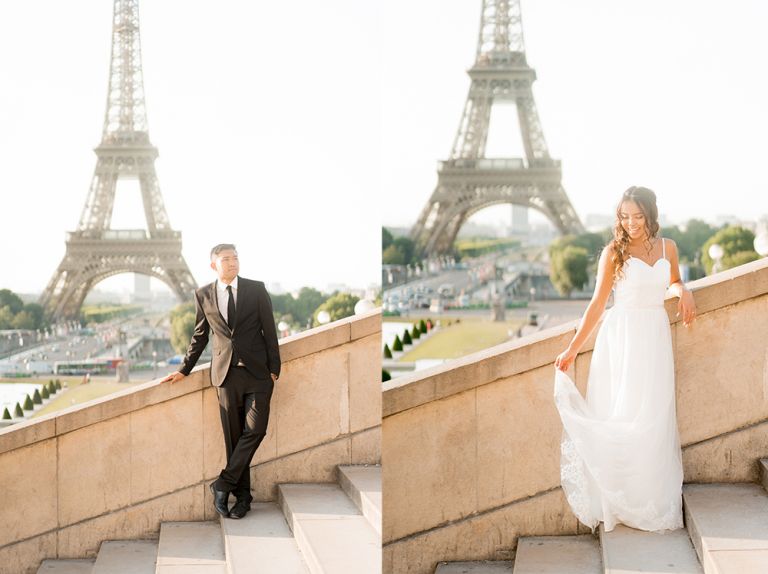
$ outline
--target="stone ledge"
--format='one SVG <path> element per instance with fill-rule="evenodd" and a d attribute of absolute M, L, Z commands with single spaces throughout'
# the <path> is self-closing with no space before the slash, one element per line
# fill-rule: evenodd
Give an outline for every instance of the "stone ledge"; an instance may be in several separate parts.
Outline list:
<path fill-rule="evenodd" d="M 37 418 L 15 424 L 0 430 L 0 454 L 118 416 L 202 390 L 210 385 L 210 362 L 196 366 L 187 378 L 172 385 L 155 380 Z M 347 318 L 283 339 L 280 345 L 281 358 L 284 364 L 318 352 L 361 339 L 381 331 L 381 309 L 376 309 L 367 313 Z"/>
<path fill-rule="evenodd" d="M 512 341 L 507 342 L 425 370 L 395 378 L 384 384 L 383 393 L 382 416 L 386 417 L 420 405 L 552 363 L 558 354 L 568 345 L 579 323 L 579 319 Z M 698 316 L 768 293 L 768 257 L 688 283 L 687 287 L 694 292 Z M 665 301 L 665 308 L 672 324 L 681 320 L 677 316 L 677 298 L 668 294 Z M 599 329 L 599 324 L 579 352 L 579 356 L 592 350 Z"/>
<path fill-rule="evenodd" d="M 759 466 L 754 461 L 768 453 L 765 440 L 768 433 L 768 418 L 756 423 L 699 441 L 690 445 L 682 445 L 682 451 L 686 484 L 701 483 L 737 483 L 758 481 Z M 542 484 L 539 491 L 506 501 L 500 504 L 476 509 L 464 516 L 435 524 L 426 529 L 411 532 L 395 538 L 387 538 L 385 529 L 385 546 L 428 534 L 468 520 L 474 520 L 512 506 L 540 498 L 554 491 L 562 491 L 559 480 L 548 484 Z M 743 456 L 734 457 L 731 453 L 740 449 L 744 450 Z M 570 532 L 544 532 L 548 535 L 568 534 Z M 387 516 L 385 507 L 384 512 L 384 520 L 386 525 Z M 386 479 L 383 484 L 386 493 L 387 486 Z"/>

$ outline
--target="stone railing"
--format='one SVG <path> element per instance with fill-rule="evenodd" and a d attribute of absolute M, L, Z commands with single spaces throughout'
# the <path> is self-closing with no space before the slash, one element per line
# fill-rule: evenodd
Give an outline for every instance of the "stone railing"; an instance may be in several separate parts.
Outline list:
<path fill-rule="evenodd" d="M 572 339 L 578 320 L 386 383 L 384 391 L 382 433 L 384 573 L 432 573 L 438 560 L 505 559 L 514 555 L 518 536 L 589 533 L 572 514 L 560 486 L 559 466 L 562 426 L 553 402 L 554 360 Z M 681 438 L 686 482 L 725 482 L 754 481 L 758 479 L 756 459 L 768 455 L 768 258 L 690 283 L 699 315 L 688 329 L 676 317 L 677 299 L 669 297 L 665 303 L 673 334 L 678 424 Z M 597 328 L 575 361 L 575 381 L 584 394 L 590 359 Z"/>
<path fill-rule="evenodd" d="M 215 519 L 208 485 L 226 464 L 216 390 L 210 384 L 209 365 L 202 365 L 175 385 L 155 381 L 0 430 L 0 574 L 34 573 L 43 558 L 94 557 L 102 540 L 158 537 L 160 522 Z M 275 500 L 279 482 L 335 482 L 335 465 L 380 462 L 381 385 L 381 319 L 379 310 L 285 338 L 280 346 L 283 369 L 273 393 L 268 433 L 250 465 L 255 500 Z"/>

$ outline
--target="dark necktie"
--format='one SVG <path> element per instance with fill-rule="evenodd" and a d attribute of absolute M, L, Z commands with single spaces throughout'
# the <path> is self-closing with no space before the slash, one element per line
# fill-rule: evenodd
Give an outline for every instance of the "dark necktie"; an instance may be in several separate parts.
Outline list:
<path fill-rule="evenodd" d="M 229 299 L 228 297 L 227 311 L 228 315 L 227 320 L 228 325 L 231 330 L 234 328 L 236 316 L 235 305 L 234 297 L 231 285 L 228 285 L 227 288 Z"/>

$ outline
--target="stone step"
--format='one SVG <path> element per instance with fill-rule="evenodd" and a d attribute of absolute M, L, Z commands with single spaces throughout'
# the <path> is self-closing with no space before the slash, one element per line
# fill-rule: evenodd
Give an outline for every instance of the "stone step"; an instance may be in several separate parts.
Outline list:
<path fill-rule="evenodd" d="M 227 574 L 222 532 L 219 522 L 207 521 L 196 522 L 165 522 L 161 524 L 155 574 Z"/>
<path fill-rule="evenodd" d="M 338 472 L 339 484 L 381 537 L 382 507 L 381 466 L 375 465 L 356 466 L 338 466 Z"/>
<path fill-rule="evenodd" d="M 37 574 L 92 574 L 95 559 L 45 559 L 37 570 Z"/>
<path fill-rule="evenodd" d="M 683 492 L 686 525 L 699 558 L 706 574 L 747 574 L 768 572 L 768 494 L 759 484 L 696 484 L 684 485 Z"/>
<path fill-rule="evenodd" d="M 758 463 L 761 483 L 764 489 L 768 492 L 768 459 L 760 459 Z"/>
<path fill-rule="evenodd" d="M 102 542 L 93 569 L 93 574 L 151 574 L 155 572 L 158 545 L 157 540 L 119 540 Z"/>
<path fill-rule="evenodd" d="M 657 532 L 649 532 L 635 529 L 619 524 L 611 532 L 605 532 L 601 523 L 599 533 L 602 552 L 603 573 L 608 574 L 633 574 L 637 572 L 651 572 L 683 574 L 702 574 L 703 570 L 697 557 L 696 552 L 686 530 L 681 528 L 664 534 Z"/>
<path fill-rule="evenodd" d="M 311 574 L 375 574 L 381 572 L 381 538 L 374 529 L 337 484 L 283 484 L 278 487 L 279 498 L 281 507 Z"/>
<path fill-rule="evenodd" d="M 223 534 L 226 559 L 229 569 L 227 574 L 308 574 L 309 572 L 280 508 L 275 503 L 251 503 L 251 510 L 244 518 L 235 520 L 220 517 L 221 530 Z"/>
<path fill-rule="evenodd" d="M 510 561 L 477 561 L 473 562 L 446 562 L 438 563 L 435 574 L 512 574 L 513 570 L 513 563 Z"/>
<path fill-rule="evenodd" d="M 521 537 L 518 542 L 514 563 L 513 574 L 599 574 L 603 572 L 600 555 L 600 551 L 597 539 L 591 535 L 573 535 L 564 536 Z"/>

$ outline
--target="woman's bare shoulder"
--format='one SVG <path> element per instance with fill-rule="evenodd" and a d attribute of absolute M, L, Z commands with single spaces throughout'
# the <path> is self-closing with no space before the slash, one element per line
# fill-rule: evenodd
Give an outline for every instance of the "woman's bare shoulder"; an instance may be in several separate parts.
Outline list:
<path fill-rule="evenodd" d="M 612 241 L 611 241 L 605 245 L 602 250 L 601 255 L 602 256 L 610 258 L 614 256 L 615 250 L 614 242 Z"/>
<path fill-rule="evenodd" d="M 676 242 L 672 239 L 667 237 L 664 237 L 660 239 L 662 239 L 666 248 L 667 249 L 671 249 L 677 252 L 677 246 Z"/>

